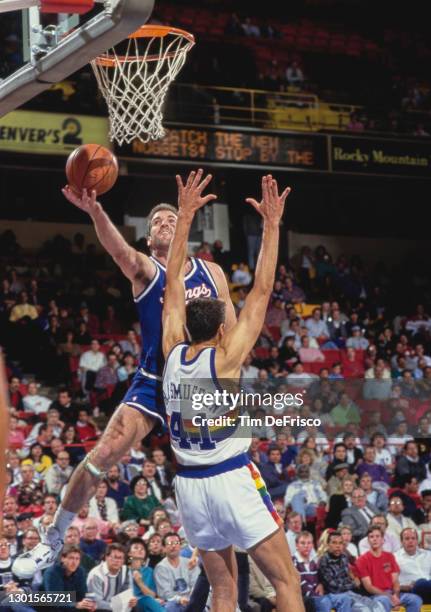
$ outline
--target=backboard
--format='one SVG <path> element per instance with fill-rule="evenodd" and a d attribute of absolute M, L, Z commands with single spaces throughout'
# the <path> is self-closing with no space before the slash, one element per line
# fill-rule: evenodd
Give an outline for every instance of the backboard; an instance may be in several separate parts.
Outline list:
<path fill-rule="evenodd" d="M 32 98 L 81 68 L 97 56 L 126 38 L 147 22 L 153 10 L 154 0 L 0 0 L 0 20 L 4 14 L 13 11 L 22 11 L 23 65 L 0 81 L 0 117 L 19 107 Z"/>

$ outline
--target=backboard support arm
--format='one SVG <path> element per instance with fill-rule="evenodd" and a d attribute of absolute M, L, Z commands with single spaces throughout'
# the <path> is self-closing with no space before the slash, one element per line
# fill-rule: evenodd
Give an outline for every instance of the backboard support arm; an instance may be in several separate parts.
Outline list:
<path fill-rule="evenodd" d="M 44 54 L 34 62 L 30 62 L 0 82 L 0 117 L 19 107 L 32 98 L 81 68 L 109 48 L 114 46 L 131 34 L 148 21 L 154 6 L 154 0 L 105 0 L 105 8 L 97 15 L 59 41 L 58 45 Z"/>

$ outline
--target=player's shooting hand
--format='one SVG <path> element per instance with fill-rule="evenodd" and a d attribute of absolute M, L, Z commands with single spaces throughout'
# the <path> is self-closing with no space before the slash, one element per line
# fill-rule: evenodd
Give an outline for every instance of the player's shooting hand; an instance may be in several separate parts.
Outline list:
<path fill-rule="evenodd" d="M 74 192 L 68 184 L 61 190 L 66 199 L 77 207 L 86 212 L 93 217 L 97 213 L 102 210 L 101 204 L 97 200 L 97 195 L 95 190 L 92 190 L 89 194 L 86 189 L 83 189 L 82 194 L 78 195 L 75 191 Z"/>
<path fill-rule="evenodd" d="M 212 194 L 204 196 L 201 195 L 212 179 L 212 175 L 208 174 L 202 181 L 203 171 L 201 168 L 197 171 L 192 171 L 189 176 L 185 185 L 178 174 L 176 178 L 178 189 L 178 206 L 179 210 L 188 213 L 192 215 L 199 209 L 209 202 L 216 199 L 217 195 Z"/>
<path fill-rule="evenodd" d="M 284 211 L 284 207 L 286 199 L 291 192 L 291 188 L 288 187 L 279 195 L 278 185 L 276 180 L 270 175 L 262 177 L 262 200 L 259 202 L 252 198 L 247 198 L 246 202 L 250 203 L 263 218 L 265 221 L 279 224 Z"/>

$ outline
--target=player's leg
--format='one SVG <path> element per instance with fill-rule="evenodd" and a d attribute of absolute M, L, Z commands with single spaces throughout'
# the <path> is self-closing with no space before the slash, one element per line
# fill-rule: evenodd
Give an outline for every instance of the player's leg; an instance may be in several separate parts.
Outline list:
<path fill-rule="evenodd" d="M 276 592 L 277 612 L 304 612 L 304 608 L 301 591 L 299 574 L 293 564 L 285 535 L 281 528 L 248 550 L 249 553 L 262 571 L 271 583 Z"/>
<path fill-rule="evenodd" d="M 36 569 L 42 569 L 52 564 L 63 544 L 65 532 L 70 525 L 82 506 L 94 495 L 98 481 L 102 478 L 107 470 L 120 460 L 136 441 L 145 437 L 152 430 L 155 421 L 152 417 L 125 404 L 121 404 L 111 418 L 106 429 L 95 447 L 79 465 L 74 472 L 68 485 L 65 496 L 56 513 L 53 524 L 48 528 L 44 541 L 29 552 L 22 555 L 16 560 L 24 558 L 32 559 L 36 564 Z M 19 562 L 15 568 L 19 573 Z"/>
<path fill-rule="evenodd" d="M 235 555 L 232 546 L 225 549 L 216 551 L 209 551 L 199 550 L 202 561 L 209 581 L 212 588 L 212 597 L 211 612 L 235 612 L 237 600 L 237 568 Z"/>
<path fill-rule="evenodd" d="M 105 473 L 128 451 L 136 441 L 145 437 L 154 427 L 154 419 L 125 404 L 121 404 L 113 414 L 102 436 L 95 447 L 79 465 L 73 473 L 68 485 L 61 506 L 66 511 L 74 514 L 78 513 L 81 507 L 94 495 L 98 481 L 103 478 Z M 57 528 L 61 527 L 61 532 L 63 536 L 66 529 L 54 522 Z"/>

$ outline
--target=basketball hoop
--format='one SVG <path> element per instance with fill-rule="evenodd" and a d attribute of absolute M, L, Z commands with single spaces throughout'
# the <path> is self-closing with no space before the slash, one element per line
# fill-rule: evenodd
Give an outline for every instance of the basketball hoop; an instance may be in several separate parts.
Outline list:
<path fill-rule="evenodd" d="M 196 44 L 193 35 L 180 29 L 157 25 L 144 25 L 127 39 L 124 50 L 121 54 L 118 46 L 95 58 L 91 63 L 99 88 L 103 95 L 108 106 L 110 126 L 109 137 L 119 144 L 128 143 L 137 138 L 143 142 L 162 138 L 165 133 L 162 123 L 163 117 L 163 104 L 169 87 L 185 63 L 188 51 Z"/>

